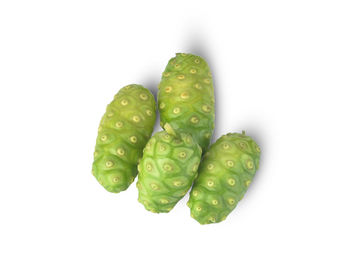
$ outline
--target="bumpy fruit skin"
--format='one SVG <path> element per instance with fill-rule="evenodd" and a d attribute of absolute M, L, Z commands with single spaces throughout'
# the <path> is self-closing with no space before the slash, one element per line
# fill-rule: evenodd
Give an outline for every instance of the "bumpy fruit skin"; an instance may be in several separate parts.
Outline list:
<path fill-rule="evenodd" d="M 230 133 L 221 137 L 212 145 L 204 156 L 201 164 L 199 168 L 199 174 L 191 191 L 189 201 L 187 203 L 191 210 L 191 216 L 201 224 L 217 223 L 223 221 L 236 206 L 238 201 L 242 199 L 259 166 L 260 148 L 251 137 L 237 133 Z"/>
<path fill-rule="evenodd" d="M 108 191 L 116 193 L 126 190 L 133 181 L 137 174 L 137 165 L 139 160 L 142 156 L 143 149 L 151 136 L 155 122 L 156 116 L 156 105 L 154 97 L 150 91 L 140 85 L 133 84 L 124 87 L 115 95 L 114 99 L 107 107 L 106 112 L 102 118 L 98 131 L 98 136 L 96 142 L 92 172 L 101 185 Z"/>
<path fill-rule="evenodd" d="M 200 146 L 196 143 L 190 135 L 181 134 L 178 138 L 164 131 L 155 134 L 150 140 L 145 147 L 143 157 L 138 166 L 139 172 L 137 186 L 139 193 L 139 202 L 143 204 L 146 209 L 154 213 L 169 212 L 176 204 L 189 190 L 196 176 L 202 153 Z"/>
<path fill-rule="evenodd" d="M 212 78 L 208 65 L 203 58 L 191 54 L 177 53 L 176 56 L 169 61 L 164 72 L 163 72 L 161 81 L 159 85 L 158 102 L 158 106 L 160 113 L 161 126 L 164 128 L 164 124 L 168 124 L 178 133 L 190 133 L 196 141 L 202 148 L 204 152 L 209 146 L 214 128 L 215 111 L 214 106 L 215 102 Z"/>

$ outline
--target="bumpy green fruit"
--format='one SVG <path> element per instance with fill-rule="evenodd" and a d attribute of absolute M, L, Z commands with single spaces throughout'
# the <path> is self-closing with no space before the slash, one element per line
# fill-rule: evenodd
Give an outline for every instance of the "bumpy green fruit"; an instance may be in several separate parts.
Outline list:
<path fill-rule="evenodd" d="M 98 135 L 96 143 L 92 173 L 103 187 L 108 191 L 117 193 L 127 189 L 137 175 L 137 165 L 139 160 L 142 156 L 142 151 L 151 136 L 155 122 L 156 116 L 156 104 L 152 93 L 141 85 L 132 84 L 124 87 L 115 95 L 114 99 L 107 107 L 106 112 L 102 118 L 98 131 Z"/>
<path fill-rule="evenodd" d="M 157 213 L 164 212 L 169 212 L 176 204 L 187 192 L 190 188 L 196 176 L 201 157 L 201 148 L 193 139 L 189 134 L 182 134 L 178 137 L 171 135 L 163 131 L 155 134 L 146 145 L 143 156 L 138 167 L 139 173 L 137 185 L 139 192 L 139 202 L 142 203 L 147 210 Z"/>
<path fill-rule="evenodd" d="M 203 160 L 199 168 L 199 174 L 190 193 L 190 197 L 188 204 L 191 210 L 191 216 L 202 224 L 217 223 L 223 221 L 227 216 L 236 206 L 238 201 L 242 199 L 259 166 L 260 149 L 253 139 L 244 134 L 230 133 L 219 138 L 209 149 L 207 153 L 203 156 Z"/>
<path fill-rule="evenodd" d="M 215 112 L 214 105 L 215 104 L 212 77 L 208 65 L 203 58 L 190 54 L 178 53 L 175 57 L 170 60 L 163 74 L 159 85 L 158 102 L 158 106 L 160 113 L 161 125 L 164 129 L 166 124 L 170 125 L 176 133 L 190 133 L 196 141 L 202 148 L 204 152 L 209 146 L 214 127 Z"/>

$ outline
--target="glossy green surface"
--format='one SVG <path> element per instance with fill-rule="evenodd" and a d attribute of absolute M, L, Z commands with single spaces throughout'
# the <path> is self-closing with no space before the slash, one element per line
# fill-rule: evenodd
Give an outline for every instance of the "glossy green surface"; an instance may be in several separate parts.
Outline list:
<path fill-rule="evenodd" d="M 178 133 L 187 133 L 191 134 L 198 144 L 202 147 L 203 151 L 207 149 L 210 143 L 214 127 L 215 111 L 214 107 L 215 102 L 212 78 L 209 67 L 205 60 L 201 57 L 190 54 L 178 53 L 175 57 L 171 59 L 166 67 L 159 85 L 158 102 L 158 106 L 160 113 L 161 126 L 163 127 L 167 123 Z"/>
<path fill-rule="evenodd" d="M 116 193 L 127 189 L 137 175 L 137 165 L 139 160 L 142 156 L 142 152 L 152 133 L 156 118 L 156 105 L 154 97 L 150 91 L 140 85 L 133 84 L 124 87 L 115 95 L 114 99 L 107 107 L 106 112 L 102 118 L 98 131 L 98 136 L 96 142 L 92 172 L 98 181 L 106 190 Z"/>
<path fill-rule="evenodd" d="M 139 175 L 137 185 L 139 192 L 139 202 L 142 203 L 147 210 L 157 213 L 164 212 L 169 212 L 176 204 L 189 190 L 196 176 L 201 157 L 201 148 L 193 139 L 190 135 L 183 135 L 176 137 L 164 131 L 155 134 L 146 145 L 142 159 L 139 165 Z"/>
<path fill-rule="evenodd" d="M 250 184 L 259 166 L 260 153 L 260 149 L 253 139 L 244 134 L 234 133 L 230 133 L 221 137 L 212 145 L 204 156 L 199 168 L 198 176 L 191 191 L 189 201 L 187 203 L 191 210 L 191 216 L 202 224 L 218 223 L 226 219 L 226 218 L 236 206 L 238 202 L 242 199 Z"/>

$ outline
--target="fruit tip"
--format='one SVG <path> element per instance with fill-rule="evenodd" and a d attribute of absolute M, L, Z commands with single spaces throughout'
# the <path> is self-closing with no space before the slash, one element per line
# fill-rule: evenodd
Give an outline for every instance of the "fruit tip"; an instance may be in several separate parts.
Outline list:
<path fill-rule="evenodd" d="M 164 128 L 164 129 L 167 133 L 171 135 L 176 136 L 176 133 L 172 127 L 169 123 L 165 123 Z"/>

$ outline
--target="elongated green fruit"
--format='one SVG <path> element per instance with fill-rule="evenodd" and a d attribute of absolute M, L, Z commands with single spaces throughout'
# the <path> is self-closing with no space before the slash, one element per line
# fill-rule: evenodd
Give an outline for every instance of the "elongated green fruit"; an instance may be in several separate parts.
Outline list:
<path fill-rule="evenodd" d="M 223 221 L 236 206 L 238 201 L 242 199 L 259 166 L 260 148 L 251 137 L 247 136 L 244 134 L 234 133 L 230 133 L 221 137 L 212 145 L 204 156 L 201 164 L 199 168 L 199 174 L 191 191 L 189 201 L 187 203 L 191 210 L 191 216 L 202 224 L 217 223 Z"/>
<path fill-rule="evenodd" d="M 208 65 L 203 58 L 191 54 L 177 53 L 175 57 L 170 60 L 163 73 L 161 81 L 159 85 L 158 102 L 158 106 L 160 113 L 161 126 L 163 127 L 167 123 L 178 133 L 188 133 L 192 135 L 195 140 L 202 148 L 204 152 L 209 146 L 214 127 L 215 112 L 214 105 L 215 104 L 212 77 Z"/>
<path fill-rule="evenodd" d="M 155 122 L 156 116 L 156 104 L 152 93 L 141 85 L 132 84 L 124 87 L 115 95 L 114 99 L 107 107 L 106 112 L 102 118 L 98 131 L 98 136 L 96 142 L 92 172 L 101 185 L 108 191 L 116 193 L 126 190 L 133 181 L 137 174 L 137 165 L 139 160 L 142 156 L 142 151 L 151 136 Z"/>
<path fill-rule="evenodd" d="M 193 139 L 190 134 L 182 134 L 178 137 L 172 135 L 164 131 L 155 134 L 146 145 L 142 159 L 138 167 L 139 173 L 137 185 L 139 192 L 139 202 L 143 204 L 146 209 L 155 213 L 165 212 L 169 212 L 176 204 L 189 190 L 196 176 L 201 157 L 201 148 Z"/>

